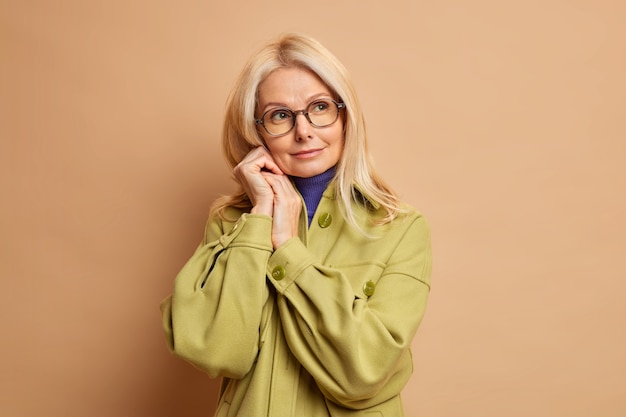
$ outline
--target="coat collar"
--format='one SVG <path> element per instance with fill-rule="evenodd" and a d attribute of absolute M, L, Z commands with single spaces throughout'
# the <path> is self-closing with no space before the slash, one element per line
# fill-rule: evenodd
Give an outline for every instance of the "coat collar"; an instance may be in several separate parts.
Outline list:
<path fill-rule="evenodd" d="M 361 187 L 354 182 L 352 186 L 353 190 L 353 200 L 358 203 L 366 207 L 369 206 L 373 208 L 374 210 L 378 210 L 381 206 L 378 202 L 362 191 Z M 327 188 L 322 196 L 330 199 L 336 199 L 336 186 L 335 188 L 336 181 L 332 181 Z"/>

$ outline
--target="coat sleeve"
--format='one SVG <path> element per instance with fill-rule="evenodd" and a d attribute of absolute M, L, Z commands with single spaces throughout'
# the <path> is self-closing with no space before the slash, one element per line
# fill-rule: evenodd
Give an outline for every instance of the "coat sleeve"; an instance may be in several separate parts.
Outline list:
<path fill-rule="evenodd" d="M 242 378 L 251 368 L 258 353 L 259 331 L 262 309 L 268 295 L 266 279 L 266 264 L 273 249 L 271 241 L 271 217 L 260 215 L 243 214 L 237 223 L 224 233 L 222 221 L 208 222 L 204 241 L 177 275 L 173 293 L 161 303 L 163 325 L 168 345 L 171 351 L 214 377 L 221 376 L 232 378 Z"/>
<path fill-rule="evenodd" d="M 269 275 L 278 293 L 279 310 L 288 343 L 293 353 L 312 376 L 326 397 L 331 401 L 347 408 L 360 409 L 372 406 L 399 394 L 412 372 L 410 345 L 423 316 L 429 291 L 431 264 L 430 230 L 422 216 L 416 215 L 406 223 L 387 262 L 380 266 L 380 273 L 373 293 L 369 297 L 357 294 L 343 270 L 321 265 L 299 239 L 292 239 L 279 248 L 271 258 L 268 267 L 270 271 L 278 269 L 283 276 Z"/>

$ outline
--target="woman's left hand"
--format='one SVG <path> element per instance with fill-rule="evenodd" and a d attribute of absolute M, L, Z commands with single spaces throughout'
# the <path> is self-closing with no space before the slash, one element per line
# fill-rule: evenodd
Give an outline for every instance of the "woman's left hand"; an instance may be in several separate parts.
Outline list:
<path fill-rule="evenodd" d="M 274 192 L 273 220 L 272 229 L 272 241 L 274 249 L 276 249 L 288 240 L 294 237 L 298 236 L 298 227 L 302 205 L 302 201 L 299 195 L 295 190 L 293 185 L 287 175 L 281 175 L 268 172 L 262 173 Z"/>

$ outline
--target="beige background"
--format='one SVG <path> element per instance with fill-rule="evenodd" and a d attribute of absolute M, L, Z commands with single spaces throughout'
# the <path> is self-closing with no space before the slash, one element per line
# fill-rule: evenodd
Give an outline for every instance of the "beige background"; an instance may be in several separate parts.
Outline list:
<path fill-rule="evenodd" d="M 432 296 L 425 321 L 414 343 L 415 374 L 404 394 L 409 417 L 503 416 L 623 417 L 626 413 L 625 193 L 626 183 L 626 7 L 622 1 L 509 1 L 487 0 L 415 1 L 323 0 L 312 2 L 189 1 L 167 2 L 141 0 L 89 1 L 0 0 L 0 247 L 1 301 L 0 412 L 1 416 L 184 417 L 211 415 L 217 383 L 168 353 L 160 329 L 159 302 L 171 289 L 173 277 L 201 238 L 208 207 L 214 197 L 233 188 L 218 145 L 225 98 L 245 60 L 257 47 L 284 31 L 304 31 L 322 40 L 350 69 L 362 97 L 377 167 L 404 198 L 427 214 L 432 227 L 435 260 Z"/>

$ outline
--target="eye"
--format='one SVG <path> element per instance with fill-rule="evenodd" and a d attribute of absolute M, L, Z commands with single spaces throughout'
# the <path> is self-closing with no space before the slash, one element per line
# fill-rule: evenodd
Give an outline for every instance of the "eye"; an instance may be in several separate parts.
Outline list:
<path fill-rule="evenodd" d="M 312 103 L 309 107 L 309 112 L 312 113 L 322 113 L 330 109 L 330 103 L 327 101 L 319 101 Z"/>
<path fill-rule="evenodd" d="M 292 116 L 290 111 L 286 109 L 277 109 L 273 111 L 268 115 L 272 123 L 282 123 L 282 122 L 290 120 Z"/>

